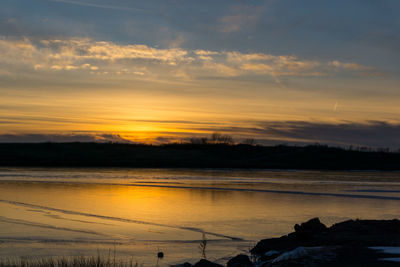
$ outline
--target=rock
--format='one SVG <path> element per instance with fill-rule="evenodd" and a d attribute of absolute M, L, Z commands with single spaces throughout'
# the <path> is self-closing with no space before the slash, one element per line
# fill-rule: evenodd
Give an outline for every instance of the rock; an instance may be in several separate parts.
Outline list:
<path fill-rule="evenodd" d="M 250 250 L 251 253 L 257 256 L 263 257 L 265 253 L 271 250 L 285 251 L 293 249 L 301 245 L 296 243 L 294 239 L 294 238 L 287 236 L 283 236 L 279 238 L 276 238 L 264 239 L 258 242 L 255 247 Z"/>
<path fill-rule="evenodd" d="M 197 267 L 223 267 L 222 265 L 214 263 L 204 259 L 201 259 L 201 260 L 192 266 Z"/>
<path fill-rule="evenodd" d="M 400 246 L 400 221 L 396 219 L 394 220 L 350 220 L 332 225 L 329 229 L 330 235 L 335 244 L 341 244 L 346 243 L 347 245 L 358 246 Z"/>
<path fill-rule="evenodd" d="M 193 265 L 187 262 L 186 262 L 182 264 L 172 265 L 169 266 L 171 267 L 192 267 Z"/>
<path fill-rule="evenodd" d="M 238 255 L 229 260 L 227 264 L 227 267 L 249 267 L 254 266 L 247 255 L 239 254 L 241 255 Z"/>
<path fill-rule="evenodd" d="M 317 234 L 322 232 L 327 231 L 328 228 L 325 225 L 320 222 L 319 218 L 313 218 L 306 222 L 302 223 L 301 224 L 301 225 L 296 224 L 294 227 L 296 233 L 306 233 Z"/>
<path fill-rule="evenodd" d="M 400 246 L 400 220 L 350 220 L 335 224 L 328 228 L 320 222 L 318 218 L 314 218 L 304 223 L 295 225 L 295 232 L 279 238 L 274 238 L 261 240 L 251 251 L 251 253 L 263 259 L 266 252 L 272 250 L 285 251 L 289 251 L 299 247 L 335 246 L 347 245 L 356 246 Z"/>
<path fill-rule="evenodd" d="M 371 252 L 368 247 L 384 246 L 391 247 L 400 247 L 400 220 L 349 220 L 335 224 L 328 228 L 320 222 L 318 218 L 314 218 L 304 223 L 295 225 L 295 231 L 279 238 L 274 238 L 261 240 L 250 252 L 256 256 L 262 266 L 277 266 L 281 267 L 294 266 L 374 266 L 396 266 L 391 263 L 383 263 L 378 259 L 390 257 L 390 255 L 381 255 L 377 252 Z M 279 256 L 270 257 L 269 252 L 273 250 L 284 252 Z"/>
<path fill-rule="evenodd" d="M 297 224 L 294 226 L 295 232 L 289 235 L 292 237 L 297 241 L 310 241 L 315 240 L 314 236 L 319 236 L 326 232 L 327 232 L 328 228 L 323 224 L 320 222 L 319 218 L 314 218 L 310 220 L 299 225 Z M 318 244 L 308 243 L 306 244 L 299 244 L 297 245 L 308 246 L 313 246 Z"/>

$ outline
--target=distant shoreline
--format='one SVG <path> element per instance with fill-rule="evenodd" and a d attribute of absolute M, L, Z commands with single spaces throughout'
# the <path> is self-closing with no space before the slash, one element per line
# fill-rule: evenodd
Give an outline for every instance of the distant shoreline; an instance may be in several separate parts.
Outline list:
<path fill-rule="evenodd" d="M 305 171 L 309 170 L 356 171 L 400 171 L 400 152 L 359 151 L 321 145 L 301 146 L 268 146 L 213 144 L 170 144 L 158 146 L 146 145 L 111 143 L 0 143 L 0 167 L 53 167 L 68 168 L 72 167 L 83 168 L 149 168 L 190 169 L 194 168 L 201 169 L 253 169 L 277 171 Z"/>
<path fill-rule="evenodd" d="M 51 169 L 58 170 L 56 169 L 64 170 L 62 169 L 91 170 L 152 170 L 159 170 L 194 171 L 198 170 L 199 171 L 251 171 L 260 172 L 264 171 L 269 172 L 328 172 L 338 172 L 371 173 L 395 173 L 400 172 L 400 168 L 391 170 L 391 169 L 386 170 L 368 169 L 361 170 L 355 169 L 290 169 L 284 169 L 262 168 L 220 168 L 216 167 L 214 168 L 178 167 L 131 167 L 127 166 L 123 167 L 107 166 L 100 167 L 96 166 L 33 166 L 29 165 L 23 166 L 6 166 L 0 165 L 0 169 L 15 168 L 40 169 Z"/>

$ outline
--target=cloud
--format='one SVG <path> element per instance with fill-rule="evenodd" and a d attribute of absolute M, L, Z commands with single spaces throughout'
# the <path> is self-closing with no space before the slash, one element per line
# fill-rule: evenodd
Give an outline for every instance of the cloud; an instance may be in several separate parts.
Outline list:
<path fill-rule="evenodd" d="M 330 64 L 340 71 L 342 70 L 347 71 L 351 71 L 360 73 L 361 76 L 378 77 L 382 77 L 386 76 L 384 73 L 377 71 L 373 68 L 372 67 L 359 64 L 352 62 L 340 62 L 336 60 L 330 62 Z"/>
<path fill-rule="evenodd" d="M 229 62 L 236 62 L 241 63 L 251 61 L 259 61 L 270 60 L 275 58 L 275 56 L 267 54 L 259 53 L 255 53 L 245 54 L 238 52 L 226 52 L 227 58 Z"/>
<path fill-rule="evenodd" d="M 62 142 L 60 143 L 67 142 L 65 143 L 74 142 L 98 142 L 103 143 L 103 142 L 126 143 L 131 143 L 131 141 L 123 138 L 117 134 L 0 134 L 0 143 L 31 143 L 54 142 Z"/>
<path fill-rule="evenodd" d="M 261 53 L 245 54 L 237 52 L 225 52 L 228 62 L 234 65 L 238 66 L 238 68 L 250 74 L 268 74 L 274 77 L 283 76 L 307 76 L 311 77 L 316 76 L 325 76 L 332 75 L 339 69 L 352 71 L 355 73 L 361 71 L 363 72 L 373 70 L 373 68 L 353 63 L 343 63 L 338 61 L 328 62 L 321 62 L 301 59 L 293 55 L 287 56 L 283 55 L 279 56 Z"/>
<path fill-rule="evenodd" d="M 231 77 L 239 76 L 241 72 L 234 67 L 232 67 L 226 64 L 213 62 L 206 61 L 202 65 L 204 69 L 211 71 L 210 75 L 216 76 Z"/>
<path fill-rule="evenodd" d="M 220 53 L 216 51 L 202 50 L 196 50 L 193 52 L 197 55 L 208 56 L 212 55 L 216 55 L 220 54 Z"/>
<path fill-rule="evenodd" d="M 147 10 L 145 9 L 140 8 L 124 7 L 116 5 L 112 5 L 95 3 L 86 1 L 68 0 L 45 0 L 48 1 L 62 3 L 74 5 L 90 7 L 105 9 L 109 9 L 123 11 L 140 11 L 142 12 Z"/>
<path fill-rule="evenodd" d="M 86 59 L 93 59 L 110 60 L 112 61 L 122 59 L 138 59 L 157 60 L 174 64 L 178 61 L 187 60 L 186 56 L 187 52 L 183 50 L 178 48 L 170 49 L 162 49 L 152 48 L 145 45 L 125 45 L 123 46 L 108 42 L 90 42 L 86 41 L 82 42 L 78 41 L 73 44 L 66 42 L 56 40 L 66 47 L 72 47 L 75 49 L 84 53 L 79 57 Z"/>
<path fill-rule="evenodd" d="M 44 78 L 48 77 L 47 72 L 74 72 L 83 79 L 84 73 L 111 76 L 127 75 L 134 79 L 160 79 L 181 79 L 186 80 L 204 77 L 237 77 L 251 75 L 271 76 L 277 81 L 279 76 L 303 76 L 307 77 L 337 75 L 343 72 L 354 75 L 372 76 L 378 73 L 371 67 L 351 62 L 344 62 L 333 60 L 327 62 L 302 59 L 292 55 L 276 55 L 261 53 L 243 53 L 236 51 L 187 50 L 179 48 L 158 48 L 140 44 L 120 44 L 104 41 L 96 41 L 88 38 L 48 39 L 40 40 L 24 38 L 20 39 L 0 38 L 0 75 L 9 73 L 11 75 L 28 73 L 45 74 Z"/>
<path fill-rule="evenodd" d="M 264 8 L 260 6 L 242 5 L 237 5 L 231 7 L 228 14 L 222 17 L 221 16 L 219 28 L 220 32 L 227 33 L 232 33 L 241 31 L 252 27 L 257 24 L 264 10 Z"/>
<path fill-rule="evenodd" d="M 250 71 L 258 73 L 267 73 L 272 71 L 274 69 L 269 65 L 261 63 L 246 63 L 241 65 L 241 69 L 248 71 Z"/>
<path fill-rule="evenodd" d="M 338 68 L 343 68 L 343 69 L 359 71 L 369 70 L 372 68 L 355 63 L 343 63 L 336 60 L 331 62 L 332 65 Z"/>
<path fill-rule="evenodd" d="M 250 127 L 235 127 L 223 129 L 227 132 L 244 134 L 259 139 L 263 140 L 267 143 L 278 143 L 307 144 L 317 143 L 333 145 L 346 146 L 353 145 L 357 146 L 378 147 L 383 147 L 400 148 L 400 124 L 393 124 L 382 121 L 368 121 L 363 123 L 357 122 L 328 123 L 322 122 L 296 121 L 276 121 L 274 122 L 260 122 Z"/>
<path fill-rule="evenodd" d="M 222 124 L 198 124 L 194 123 L 186 128 L 186 132 L 167 132 L 151 141 L 158 144 L 183 140 L 188 140 L 194 137 L 207 137 L 214 132 L 231 135 L 238 141 L 252 138 L 256 140 L 258 144 L 273 145 L 285 143 L 295 145 L 304 145 L 317 143 L 345 147 L 351 146 L 379 148 L 384 147 L 388 147 L 394 149 L 400 148 L 400 124 L 391 123 L 383 121 L 377 121 L 355 122 L 347 121 L 335 123 L 304 121 L 233 121 Z"/>
<path fill-rule="evenodd" d="M 91 60 L 95 60 L 114 61 L 124 59 L 135 59 L 156 60 L 169 63 L 174 63 L 183 60 L 187 60 L 187 51 L 178 48 L 168 49 L 160 49 L 154 48 L 144 45 L 120 45 L 110 42 L 101 42 L 83 38 L 68 39 L 62 40 L 58 39 L 42 40 L 39 42 L 26 38 L 19 40 L 0 38 L 0 47 L 2 54 L 11 53 L 20 61 L 24 60 L 28 61 L 37 60 L 40 56 L 43 63 L 49 62 L 58 62 L 65 63 L 76 63 L 80 61 Z M 82 64 L 83 67 L 88 65 Z"/>
<path fill-rule="evenodd" d="M 122 133 L 127 137 L 122 137 L 118 134 L 106 133 L 85 133 L 57 134 L 0 134 L 0 143 L 16 143 L 31 142 L 35 143 L 44 142 L 104 142 L 133 143 L 126 138 L 158 144 L 173 142 L 177 142 L 181 140 L 188 140 L 193 137 L 208 137 L 211 133 L 216 132 L 231 135 L 237 140 L 243 140 L 247 138 L 254 138 L 259 144 L 272 145 L 284 143 L 301 145 L 318 143 L 339 146 L 346 146 L 372 147 L 376 148 L 383 147 L 389 147 L 393 149 L 400 148 L 400 124 L 389 123 L 384 121 L 350 122 L 348 121 L 336 123 L 301 121 L 235 121 L 223 123 L 214 123 L 190 121 L 168 121 L 146 120 L 133 120 L 137 122 L 165 124 L 173 124 L 175 128 L 162 132 L 158 132 L 142 140 L 136 136 L 136 132 L 126 132 Z M 185 131 L 178 130 L 185 129 Z"/>
<path fill-rule="evenodd" d="M 295 145 L 302 145 L 318 143 L 346 147 L 351 145 L 361 147 L 375 147 L 373 148 L 388 147 L 394 149 L 400 148 L 400 123 L 391 123 L 383 121 L 375 121 L 355 122 L 347 121 L 335 123 L 304 121 L 232 121 L 225 124 L 227 126 L 219 125 L 207 125 L 196 127 L 194 126 L 189 129 L 194 133 L 208 133 L 219 132 L 225 134 L 231 135 L 237 140 L 243 140 L 249 138 L 257 139 L 257 143 L 267 145 L 273 145 L 285 143 Z M 201 135 L 197 134 L 196 137 L 207 137 L 207 135 Z"/>

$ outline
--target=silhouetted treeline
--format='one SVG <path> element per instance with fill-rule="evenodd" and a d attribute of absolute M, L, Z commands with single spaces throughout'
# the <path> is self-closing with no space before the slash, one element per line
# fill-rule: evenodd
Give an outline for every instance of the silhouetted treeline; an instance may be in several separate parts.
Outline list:
<path fill-rule="evenodd" d="M 317 145 L 300 147 L 290 146 L 267 146 L 212 144 L 170 144 L 158 146 L 130 144 L 92 143 L 32 143 L 20 144 L 14 143 L 10 144 L 2 143 L 0 147 L 0 166 L 43 166 L 66 167 L 132 167 L 155 168 L 262 168 L 285 169 L 321 169 L 344 170 L 348 169 L 359 170 L 375 169 L 380 170 L 400 170 L 400 153 L 350 151 L 339 148 Z"/>

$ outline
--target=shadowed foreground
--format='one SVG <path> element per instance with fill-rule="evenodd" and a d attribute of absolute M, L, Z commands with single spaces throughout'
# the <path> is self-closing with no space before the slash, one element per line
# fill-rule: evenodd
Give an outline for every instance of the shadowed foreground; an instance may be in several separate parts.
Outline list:
<path fill-rule="evenodd" d="M 48 143 L 10 144 L 2 143 L 0 147 L 0 166 L 76 167 L 126 167 L 149 168 L 249 168 L 272 169 L 319 169 L 342 170 L 400 170 L 400 153 L 346 150 L 341 148 L 337 148 L 318 145 L 301 147 L 287 146 L 275 146 L 271 147 L 247 145 L 211 144 L 171 144 L 159 146 L 146 145 L 99 143 Z"/>
<path fill-rule="evenodd" d="M 281 237 L 261 240 L 250 252 L 257 257 L 262 266 L 400 266 L 400 263 L 379 260 L 385 258 L 396 258 L 400 257 L 399 255 L 390 255 L 371 248 L 372 247 L 400 247 L 400 220 L 350 220 L 335 224 L 328 228 L 320 222 L 317 217 L 299 225 L 294 226 L 295 232 L 289 234 Z"/>
<path fill-rule="evenodd" d="M 370 267 L 375 267 L 379 266 L 386 267 L 400 266 L 400 220 L 350 220 L 335 224 L 328 228 L 315 218 L 294 227 L 295 231 L 279 238 L 272 238 L 259 241 L 255 247 L 250 250 L 252 257 L 242 254 L 234 257 L 225 263 L 227 267 L 317 267 L 353 267 L 357 266 Z M 0 260 L 0 267 L 68 267 L 72 266 L 89 267 L 137 267 L 138 263 L 120 261 L 116 261 L 110 254 L 107 259 L 100 256 L 92 257 L 29 259 L 10 260 L 6 259 Z M 205 259 L 202 259 L 193 264 L 186 262 L 171 267 L 222 267 L 224 266 Z M 392 254 L 383 249 L 389 247 L 396 253 Z"/>
<path fill-rule="evenodd" d="M 126 262 L 122 261 L 118 261 L 113 258 L 112 259 L 109 254 L 109 258 L 104 258 L 100 256 L 94 257 L 82 257 L 60 258 L 54 258 L 32 259 L 4 259 L 0 260 L 0 267 L 139 267 L 138 263 L 134 263 L 133 260 Z"/>
<path fill-rule="evenodd" d="M 348 267 L 353 266 L 374 267 L 381 266 L 385 267 L 400 266 L 400 255 L 387 253 L 381 248 L 388 247 L 396 251 L 400 251 L 400 220 L 350 220 L 335 224 L 329 228 L 320 222 L 317 217 L 299 225 L 294 226 L 295 232 L 289 234 L 278 238 L 273 238 L 261 240 L 254 248 L 250 250 L 252 256 L 252 260 L 246 255 L 238 255 L 230 259 L 225 266 L 230 267 L 320 267 Z M 174 266 L 176 267 L 221 267 L 223 266 L 206 260 L 202 260 L 193 265 L 187 263 Z"/>

